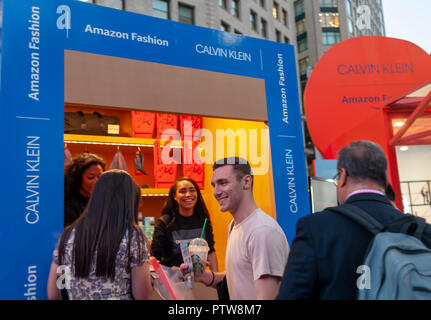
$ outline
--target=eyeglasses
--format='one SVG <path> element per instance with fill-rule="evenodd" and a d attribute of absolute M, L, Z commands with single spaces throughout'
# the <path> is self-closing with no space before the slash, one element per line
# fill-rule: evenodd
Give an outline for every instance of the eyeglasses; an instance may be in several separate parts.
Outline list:
<path fill-rule="evenodd" d="M 341 169 L 340 171 L 337 172 L 332 179 L 332 180 L 336 187 L 338 185 L 338 181 L 342 173 Z M 346 177 L 349 176 L 348 172 L 349 171 L 345 170 L 345 175 Z"/>
<path fill-rule="evenodd" d="M 338 171 L 334 176 L 332 179 L 333 182 L 336 187 L 338 183 L 338 181 L 341 175 L 341 171 Z"/>

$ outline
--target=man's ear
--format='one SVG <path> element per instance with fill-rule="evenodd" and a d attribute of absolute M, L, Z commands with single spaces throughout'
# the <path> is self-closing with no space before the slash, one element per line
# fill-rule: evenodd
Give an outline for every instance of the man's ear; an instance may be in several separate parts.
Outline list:
<path fill-rule="evenodd" d="M 340 169 L 341 172 L 340 177 L 338 183 L 339 186 L 342 187 L 346 185 L 347 181 L 347 176 L 348 178 L 346 170 L 343 168 Z"/>
<path fill-rule="evenodd" d="M 250 175 L 245 175 L 243 178 L 243 189 L 246 190 L 247 190 L 251 189 L 252 181 L 252 176 Z"/>

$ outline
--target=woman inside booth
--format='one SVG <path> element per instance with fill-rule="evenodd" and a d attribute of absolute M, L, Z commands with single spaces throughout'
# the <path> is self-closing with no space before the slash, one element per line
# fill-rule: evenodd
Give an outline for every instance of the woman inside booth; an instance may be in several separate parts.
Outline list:
<path fill-rule="evenodd" d="M 151 247 L 152 255 L 159 260 L 161 264 L 168 266 L 180 266 L 183 262 L 180 246 L 180 241 L 188 241 L 194 238 L 200 237 L 206 217 L 208 219 L 204 233 L 204 237 L 207 242 L 210 249 L 208 255 L 208 260 L 211 270 L 218 271 L 217 259 L 214 247 L 214 237 L 208 211 L 198 186 L 194 180 L 186 177 L 177 180 L 170 189 L 168 198 L 162 210 L 162 216 L 157 221 L 153 235 Z"/>
<path fill-rule="evenodd" d="M 92 192 L 93 188 L 99 177 L 105 169 L 105 161 L 100 157 L 94 154 L 85 152 L 79 155 L 70 162 L 65 168 L 65 181 L 64 216 L 64 225 L 65 227 L 72 224 L 81 215 L 87 204 Z"/>
<path fill-rule="evenodd" d="M 61 237 L 54 252 L 48 282 L 48 299 L 61 299 L 60 291 L 66 287 L 70 300 L 117 299 L 123 300 L 132 299 L 148 299 L 152 291 L 149 263 L 149 247 L 148 242 L 143 232 L 137 223 L 140 197 L 140 189 L 127 172 L 121 170 L 113 169 L 102 174 L 95 185 L 88 204 L 81 217 L 70 226 L 66 228 Z"/>

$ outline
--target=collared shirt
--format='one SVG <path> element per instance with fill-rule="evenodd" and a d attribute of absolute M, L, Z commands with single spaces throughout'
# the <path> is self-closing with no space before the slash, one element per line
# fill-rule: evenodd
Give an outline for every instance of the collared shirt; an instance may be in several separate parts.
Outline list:
<path fill-rule="evenodd" d="M 354 195 L 364 193 L 372 193 L 381 195 L 386 196 L 384 192 L 374 189 L 360 189 L 356 190 L 351 193 L 346 197 L 345 201 L 347 201 L 347 199 Z"/>

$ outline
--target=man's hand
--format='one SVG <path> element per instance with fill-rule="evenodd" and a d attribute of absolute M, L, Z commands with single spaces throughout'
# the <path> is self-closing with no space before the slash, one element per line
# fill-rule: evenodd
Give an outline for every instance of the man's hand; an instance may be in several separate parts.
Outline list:
<path fill-rule="evenodd" d="M 218 283 L 217 278 L 213 281 L 213 277 L 216 277 L 216 274 L 213 276 L 213 272 L 209 270 L 205 270 L 203 274 L 198 275 L 194 273 L 194 280 L 198 282 L 200 282 L 207 286 L 212 285 Z M 177 267 L 173 267 L 171 268 L 179 269 L 184 276 L 188 271 L 189 267 L 187 264 L 183 263 L 184 264 L 181 264 L 179 268 Z M 204 266 L 209 266 L 209 263 L 206 261 L 201 261 L 206 265 Z"/>

